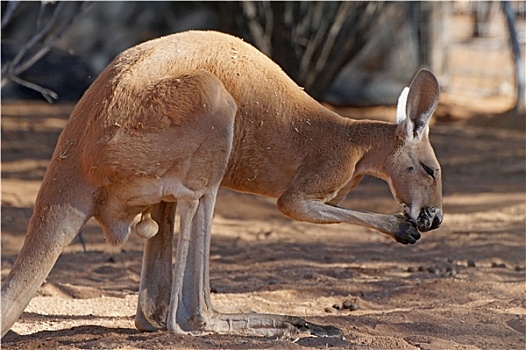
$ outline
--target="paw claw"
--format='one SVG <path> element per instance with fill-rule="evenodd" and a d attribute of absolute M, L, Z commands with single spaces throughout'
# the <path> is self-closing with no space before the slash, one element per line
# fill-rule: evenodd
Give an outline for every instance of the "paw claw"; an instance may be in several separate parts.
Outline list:
<path fill-rule="evenodd" d="M 314 324 L 306 321 L 302 319 L 298 319 L 296 320 L 292 320 L 291 323 L 295 328 L 297 328 L 300 333 L 304 333 L 308 332 L 311 335 L 317 337 L 336 337 L 340 338 L 343 337 L 343 332 L 339 328 L 330 325 L 326 326 Z"/>

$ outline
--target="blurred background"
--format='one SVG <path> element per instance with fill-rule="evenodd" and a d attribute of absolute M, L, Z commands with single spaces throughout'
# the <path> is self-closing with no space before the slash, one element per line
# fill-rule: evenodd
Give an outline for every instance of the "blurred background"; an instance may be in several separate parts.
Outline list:
<path fill-rule="evenodd" d="M 242 37 L 276 61 L 292 78 L 315 98 L 332 106 L 351 107 L 391 106 L 395 104 L 401 89 L 409 84 L 416 71 L 422 67 L 430 68 L 438 77 L 442 88 L 442 108 L 437 112 L 448 118 L 456 118 L 463 110 L 473 113 L 510 113 L 524 117 L 524 76 L 526 36 L 526 5 L 525 1 L 349 2 L 304 1 L 300 2 L 255 1 L 233 2 L 166 2 L 162 1 L 134 2 L 50 2 L 2 1 L 1 45 L 2 75 L 2 100 L 47 100 L 51 102 L 75 102 L 105 67 L 118 53 L 141 42 L 157 37 L 191 29 L 207 29 L 223 31 Z"/>

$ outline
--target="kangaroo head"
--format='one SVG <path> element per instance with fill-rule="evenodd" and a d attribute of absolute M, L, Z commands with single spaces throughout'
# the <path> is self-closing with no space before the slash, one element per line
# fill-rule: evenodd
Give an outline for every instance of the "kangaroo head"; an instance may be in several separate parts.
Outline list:
<path fill-rule="evenodd" d="M 388 171 L 388 180 L 392 194 L 404 208 L 405 215 L 415 224 L 418 230 L 423 232 L 438 228 L 441 224 L 443 219 L 442 202 L 441 169 L 429 140 L 429 122 L 432 114 L 437 106 L 439 98 L 439 85 L 434 75 L 429 70 L 420 70 L 413 80 L 409 88 L 404 89 L 399 99 L 397 111 L 397 136 L 400 141 L 394 152 L 390 157 L 387 165 Z"/>

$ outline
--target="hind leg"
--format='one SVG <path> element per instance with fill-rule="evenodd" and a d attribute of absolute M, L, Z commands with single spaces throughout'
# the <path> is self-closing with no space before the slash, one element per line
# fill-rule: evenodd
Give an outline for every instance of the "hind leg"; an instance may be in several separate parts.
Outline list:
<path fill-rule="evenodd" d="M 281 315 L 248 313 L 225 314 L 214 311 L 210 297 L 209 274 L 209 255 L 211 232 L 211 225 L 217 189 L 199 198 L 189 199 L 178 203 L 181 220 L 180 234 L 177 249 L 177 258 L 174 270 L 171 298 L 168 316 L 167 328 L 175 333 L 189 333 L 197 335 L 213 332 L 217 333 L 260 336 L 288 336 L 303 333 L 324 337 L 331 336 L 342 337 L 342 331 L 332 326 L 321 326 L 310 323 L 301 318 Z"/>
<path fill-rule="evenodd" d="M 158 224 L 159 228 L 157 233 L 152 237 L 146 240 L 144 250 L 137 313 L 135 319 L 136 328 L 142 331 L 150 331 L 166 328 L 166 322 L 170 300 L 170 295 L 172 283 L 172 250 L 175 220 L 176 202 L 161 202 L 151 208 L 151 219 Z"/>

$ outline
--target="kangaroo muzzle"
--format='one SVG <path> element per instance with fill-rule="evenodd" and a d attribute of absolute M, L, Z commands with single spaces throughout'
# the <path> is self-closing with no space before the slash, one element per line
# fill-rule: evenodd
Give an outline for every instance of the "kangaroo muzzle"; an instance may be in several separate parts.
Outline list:
<path fill-rule="evenodd" d="M 425 207 L 427 208 L 422 208 L 416 221 L 416 225 L 418 230 L 422 232 L 425 232 L 436 229 L 440 226 L 443 220 L 443 210 L 436 208 Z"/>

